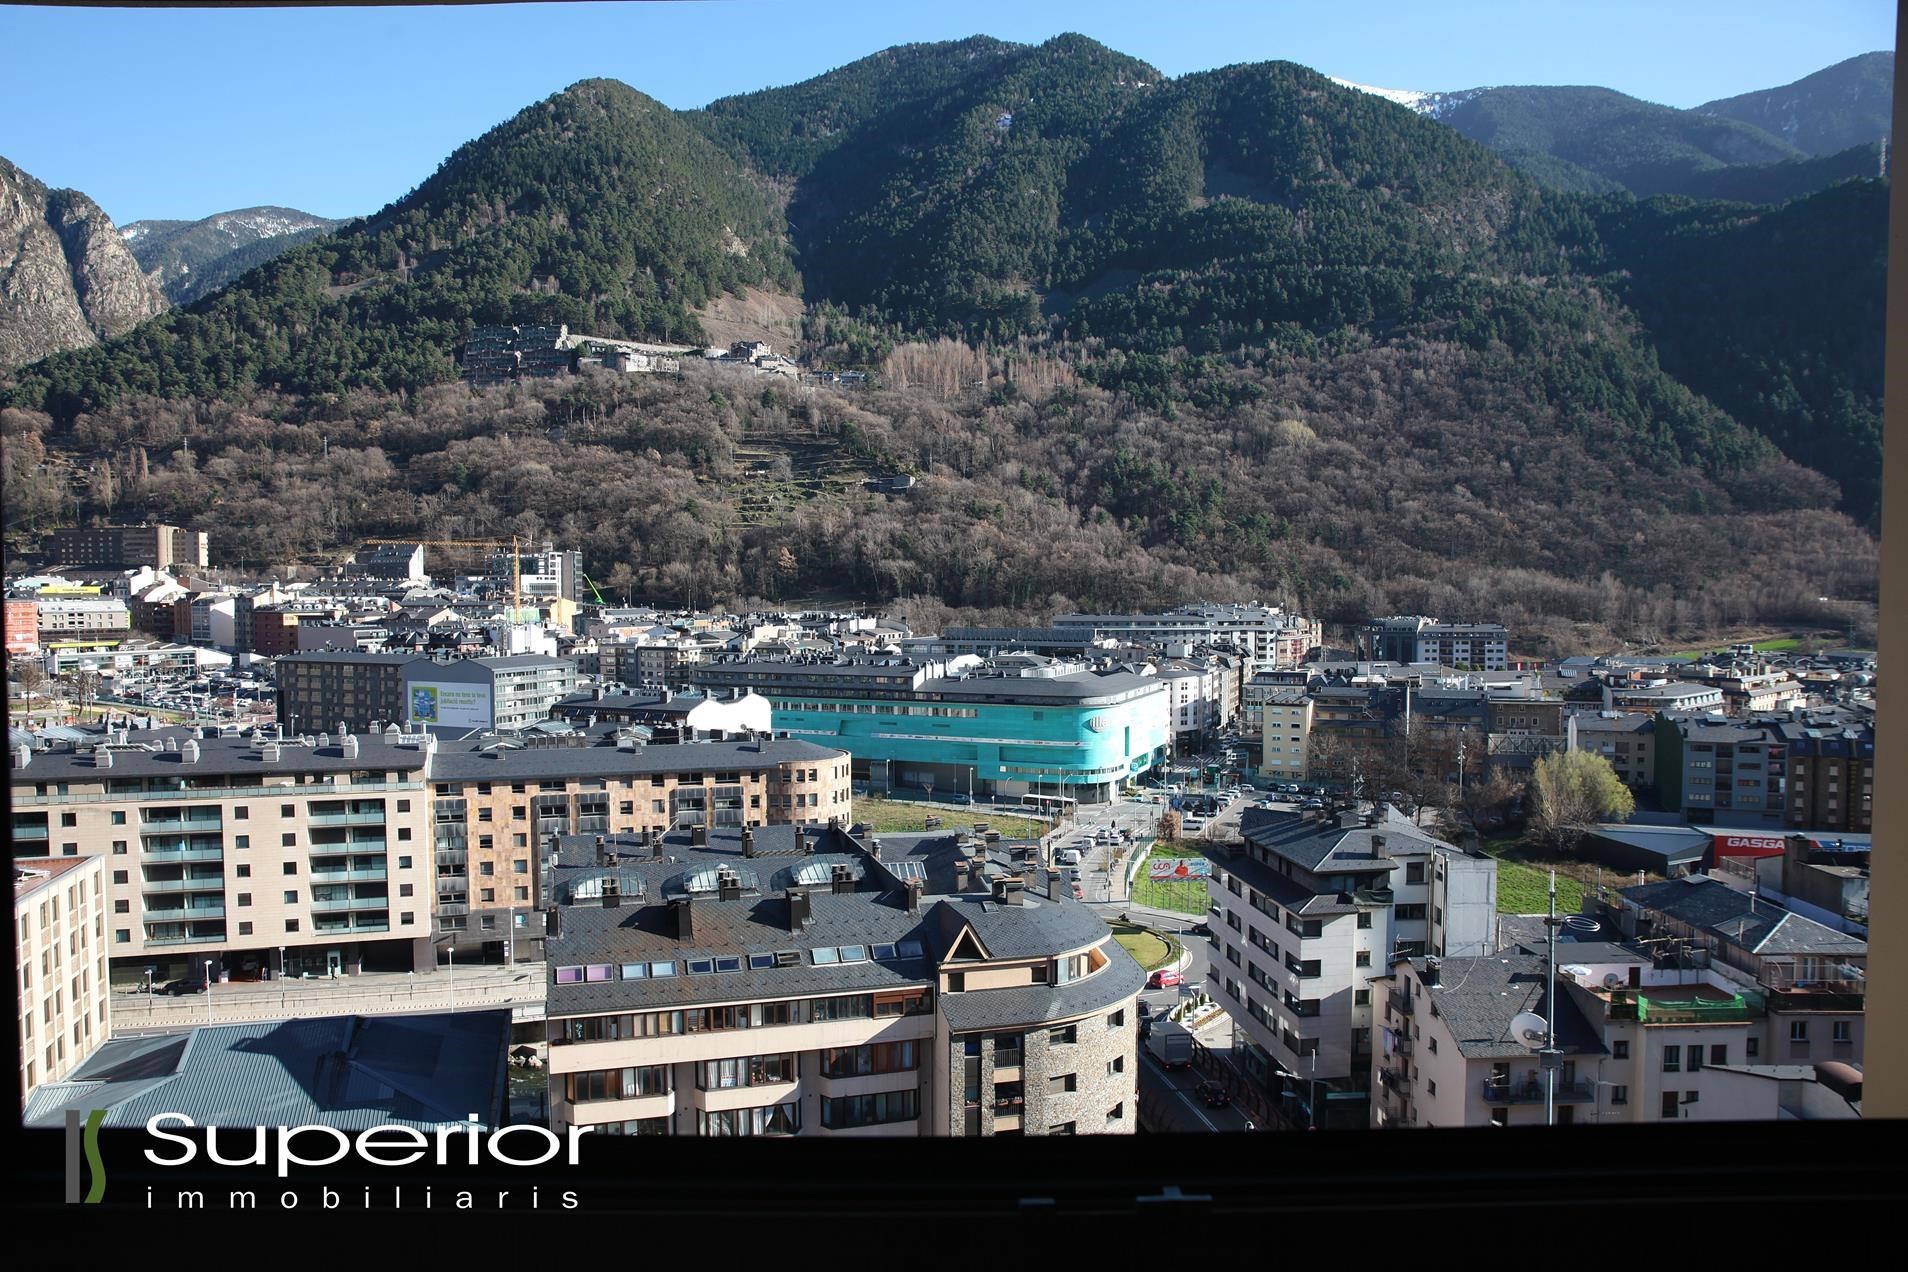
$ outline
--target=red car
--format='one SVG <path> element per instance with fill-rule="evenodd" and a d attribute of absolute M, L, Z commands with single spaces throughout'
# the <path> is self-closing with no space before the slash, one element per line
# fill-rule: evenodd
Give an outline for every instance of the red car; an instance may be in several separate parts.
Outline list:
<path fill-rule="evenodd" d="M 1148 987 L 1153 989 L 1175 987 L 1180 985 L 1183 979 L 1180 972 L 1168 969 L 1163 969 L 1152 974 L 1148 982 Z"/>

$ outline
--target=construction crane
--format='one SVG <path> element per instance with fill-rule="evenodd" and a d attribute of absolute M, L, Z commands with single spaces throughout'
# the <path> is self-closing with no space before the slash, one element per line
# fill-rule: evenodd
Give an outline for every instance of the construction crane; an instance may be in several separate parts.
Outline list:
<path fill-rule="evenodd" d="M 520 621 L 521 599 L 521 578 L 520 537 L 513 536 L 509 538 L 457 540 L 411 538 L 366 540 L 361 546 L 367 548 L 382 546 L 401 546 L 418 545 L 426 547 L 457 548 L 480 548 L 498 551 L 507 549 L 510 553 L 512 590 L 511 623 Z"/>

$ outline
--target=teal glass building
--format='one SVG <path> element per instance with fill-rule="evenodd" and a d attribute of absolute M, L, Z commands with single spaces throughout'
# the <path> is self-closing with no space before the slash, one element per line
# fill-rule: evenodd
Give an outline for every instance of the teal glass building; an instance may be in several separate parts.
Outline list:
<path fill-rule="evenodd" d="M 1075 672 L 1071 674 L 1004 674 L 985 670 L 950 676 L 942 664 L 897 658 L 847 661 L 816 659 L 769 660 L 745 659 L 713 662 L 697 670 L 694 682 L 705 691 L 752 690 L 771 700 L 775 732 L 847 750 L 853 757 L 855 778 L 876 790 L 904 789 L 977 796 L 1063 795 L 1088 803 L 1109 801 L 1130 780 L 1165 760 L 1169 743 L 1169 701 L 1162 681 L 1128 672 Z"/>

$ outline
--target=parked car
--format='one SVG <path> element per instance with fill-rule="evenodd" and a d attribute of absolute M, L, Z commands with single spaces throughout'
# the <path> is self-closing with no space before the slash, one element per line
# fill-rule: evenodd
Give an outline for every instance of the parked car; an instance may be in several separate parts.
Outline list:
<path fill-rule="evenodd" d="M 1231 1102 L 1230 1097 L 1223 1086 L 1218 1083 L 1208 1080 L 1196 1084 L 1195 1093 L 1208 1107 L 1221 1108 L 1229 1106 Z"/>
<path fill-rule="evenodd" d="M 1177 987 L 1183 982 L 1182 974 L 1178 971 L 1170 969 L 1163 969 L 1153 972 L 1147 983 L 1149 988 L 1155 989 Z"/>
<path fill-rule="evenodd" d="M 1208 923 L 1201 922 L 1190 929 L 1191 934 L 1203 937 L 1212 937 L 1212 930 Z"/>
<path fill-rule="evenodd" d="M 208 989 L 206 979 L 200 974 L 194 974 L 168 983 L 159 992 L 164 995 L 179 996 L 206 993 Z"/>

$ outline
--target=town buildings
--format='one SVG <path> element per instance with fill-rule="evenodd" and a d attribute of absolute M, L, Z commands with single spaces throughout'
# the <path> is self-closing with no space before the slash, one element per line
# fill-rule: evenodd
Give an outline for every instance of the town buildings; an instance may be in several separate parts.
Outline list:
<path fill-rule="evenodd" d="M 20 851 L 26 846 L 16 834 L 13 862 L 17 1001 L 21 1098 L 29 1100 L 39 1085 L 60 1081 L 80 1065 L 111 1033 L 103 856 L 39 857 Z"/>
<path fill-rule="evenodd" d="M 541 835 L 583 833 L 630 834 L 690 825 L 818 824 L 851 814 L 848 756 L 839 751 L 787 739 L 644 747 L 610 727 L 533 744 L 492 734 L 450 741 L 426 733 L 292 737 L 177 728 L 92 734 L 85 744 L 13 752 L 11 775 L 13 843 L 58 860 L 103 859 L 106 876 L 105 953 L 115 982 L 165 981 L 205 970 L 240 977 L 429 969 L 435 940 L 481 958 L 535 958 L 542 938 L 536 855 Z"/>
<path fill-rule="evenodd" d="M 1495 947 L 1496 859 L 1439 841 L 1382 804 L 1305 813 L 1251 809 L 1242 821 L 1243 846 L 1216 864 L 1210 883 L 1215 954 L 1208 990 L 1234 1021 L 1234 1060 L 1270 1098 L 1291 1100 L 1289 1116 L 1304 1125 L 1367 1125 L 1375 1026 L 1374 982 L 1383 981 L 1394 957 L 1478 955 Z"/>
<path fill-rule="evenodd" d="M 209 537 L 205 531 L 193 531 L 162 524 L 142 524 L 135 526 L 115 526 L 54 531 L 44 549 L 51 559 L 68 568 L 118 568 L 146 566 L 164 570 L 179 567 L 206 569 L 209 565 Z"/>
<path fill-rule="evenodd" d="M 947 836 L 860 840 L 831 827 L 728 829 L 663 837 L 561 841 L 550 941 L 549 1025 L 553 1123 L 613 1134 L 736 1136 L 1006 1136 L 1132 1132 L 1137 1122 L 1137 997 L 1145 977 L 1099 919 L 1019 861 L 990 855 L 977 841 Z"/>
<path fill-rule="evenodd" d="M 1061 614 L 1052 619 L 1053 630 L 1095 640 L 1109 639 L 1140 644 L 1164 645 L 1168 643 L 1229 644 L 1255 664 L 1291 666 L 1302 662 L 1323 643 L 1319 621 L 1289 614 L 1275 605 L 1189 604 L 1159 614 Z"/>
<path fill-rule="evenodd" d="M 443 659 L 412 653 L 366 653 L 352 650 L 304 652 L 276 659 L 278 718 L 289 731 L 346 728 L 361 731 L 398 723 L 417 728 L 482 729 L 520 728 L 548 718 L 552 707 L 576 688 L 575 667 L 569 660 L 535 654 Z"/>

